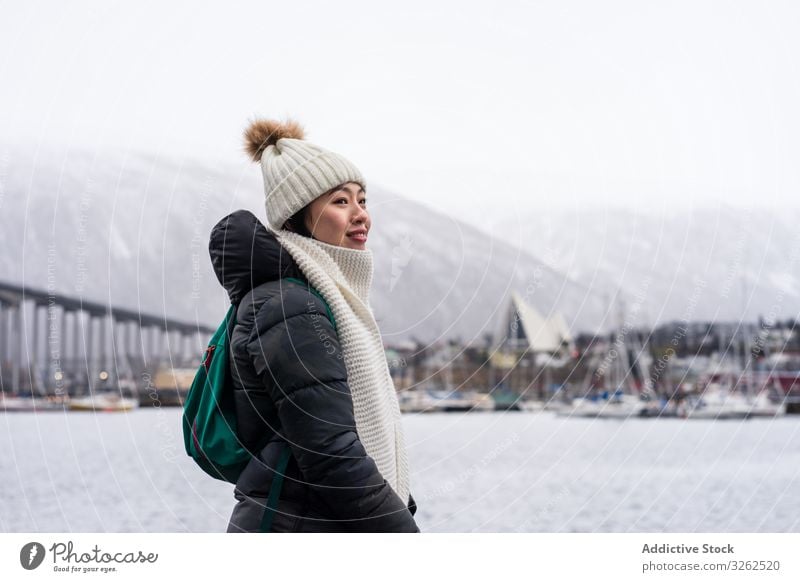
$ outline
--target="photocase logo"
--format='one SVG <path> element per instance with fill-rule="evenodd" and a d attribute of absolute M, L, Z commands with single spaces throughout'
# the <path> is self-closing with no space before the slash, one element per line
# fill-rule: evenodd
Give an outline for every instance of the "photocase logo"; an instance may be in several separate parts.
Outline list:
<path fill-rule="evenodd" d="M 20 552 L 20 562 L 23 568 L 27 570 L 32 570 L 38 567 L 43 561 L 45 557 L 45 549 L 43 545 L 37 542 L 29 542 L 23 546 Z"/>

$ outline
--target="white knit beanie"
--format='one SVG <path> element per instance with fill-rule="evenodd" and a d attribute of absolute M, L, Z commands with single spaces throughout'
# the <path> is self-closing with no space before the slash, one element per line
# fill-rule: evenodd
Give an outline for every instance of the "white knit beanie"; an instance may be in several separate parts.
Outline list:
<path fill-rule="evenodd" d="M 295 121 L 282 122 L 258 119 L 252 122 L 245 132 L 245 148 L 255 162 L 260 162 L 264 181 L 266 201 L 266 214 L 268 227 L 274 231 L 279 231 L 290 217 L 324 193 L 347 182 L 356 182 L 366 190 L 366 184 L 359 170 L 343 156 L 304 141 L 304 131 Z"/>

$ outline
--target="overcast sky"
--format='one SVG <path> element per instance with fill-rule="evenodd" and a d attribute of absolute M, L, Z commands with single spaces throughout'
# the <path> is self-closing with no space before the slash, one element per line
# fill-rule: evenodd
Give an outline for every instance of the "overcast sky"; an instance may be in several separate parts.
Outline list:
<path fill-rule="evenodd" d="M 0 2 L 0 124 L 3 142 L 126 148 L 245 164 L 240 148 L 242 129 L 253 115 L 294 117 L 307 127 L 307 139 L 352 158 L 367 179 L 477 224 L 512 214 L 597 204 L 689 206 L 725 199 L 735 204 L 797 205 L 800 182 L 800 74 L 800 12 L 797 2 L 647 2 L 643 1 L 527 2 L 272 2 L 261 0 L 252 3 Z"/>

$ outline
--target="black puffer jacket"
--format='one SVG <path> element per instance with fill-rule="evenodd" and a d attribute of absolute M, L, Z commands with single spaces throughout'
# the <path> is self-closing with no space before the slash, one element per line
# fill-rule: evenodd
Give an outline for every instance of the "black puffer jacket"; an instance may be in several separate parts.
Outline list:
<path fill-rule="evenodd" d="M 346 370 L 336 332 L 328 319 L 324 303 L 305 286 L 284 279 L 291 276 L 307 282 L 294 260 L 251 212 L 240 210 L 222 219 L 212 230 L 209 249 L 215 273 L 237 307 L 237 322 L 230 342 L 239 437 L 254 456 L 236 483 L 234 494 L 237 501 L 228 528 L 229 533 L 259 531 L 268 493 L 284 442 L 290 445 L 291 454 L 271 531 L 326 532 L 419 532 L 413 517 L 417 507 L 410 496 L 407 504 L 401 500 L 379 472 L 373 459 L 367 455 L 357 434 Z"/>

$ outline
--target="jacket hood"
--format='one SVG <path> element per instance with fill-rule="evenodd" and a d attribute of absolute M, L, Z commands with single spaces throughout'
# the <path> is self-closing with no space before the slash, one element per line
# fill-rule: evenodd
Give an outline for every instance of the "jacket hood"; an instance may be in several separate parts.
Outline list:
<path fill-rule="evenodd" d="M 267 230 L 257 217 L 247 210 L 238 210 L 221 219 L 213 228 L 210 235 L 209 250 L 211 261 L 218 280 L 228 293 L 231 303 L 236 304 L 252 289 L 266 282 L 290 276 L 305 279 L 290 254 L 280 244 L 273 234 Z"/>

